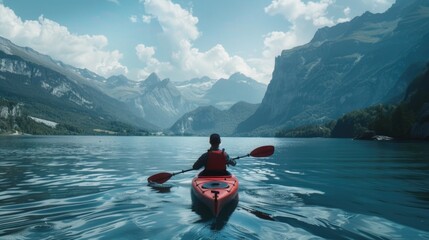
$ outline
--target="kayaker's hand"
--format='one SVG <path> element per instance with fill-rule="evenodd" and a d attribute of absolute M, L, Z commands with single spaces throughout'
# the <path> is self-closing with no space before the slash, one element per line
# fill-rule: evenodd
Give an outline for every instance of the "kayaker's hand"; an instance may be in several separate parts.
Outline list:
<path fill-rule="evenodd" d="M 236 161 L 234 160 L 230 160 L 230 163 L 229 164 L 233 166 L 236 166 Z"/>

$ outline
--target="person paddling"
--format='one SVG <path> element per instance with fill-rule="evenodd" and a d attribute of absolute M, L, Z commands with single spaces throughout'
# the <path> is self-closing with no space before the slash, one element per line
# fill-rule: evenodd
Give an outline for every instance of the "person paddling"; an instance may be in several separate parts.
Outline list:
<path fill-rule="evenodd" d="M 220 150 L 219 147 L 221 140 L 220 135 L 216 133 L 210 134 L 209 142 L 211 146 L 206 153 L 202 154 L 196 162 L 194 163 L 192 168 L 195 170 L 202 168 L 204 165 L 205 169 L 199 174 L 202 176 L 229 175 L 230 173 L 226 169 L 227 165 L 236 166 L 236 161 L 230 158 L 228 154 L 226 153 L 224 149 Z"/>

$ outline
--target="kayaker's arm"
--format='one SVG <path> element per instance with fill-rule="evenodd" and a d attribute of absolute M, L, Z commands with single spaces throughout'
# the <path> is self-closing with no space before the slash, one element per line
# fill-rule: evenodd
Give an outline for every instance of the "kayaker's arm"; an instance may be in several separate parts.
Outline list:
<path fill-rule="evenodd" d="M 226 160 L 227 164 L 228 165 L 235 166 L 236 165 L 236 161 L 235 160 L 230 158 L 228 154 L 227 155 L 227 162 Z"/>
<path fill-rule="evenodd" d="M 208 155 L 209 154 L 205 153 L 201 155 L 198 160 L 194 163 L 192 168 L 195 170 L 199 169 L 205 166 L 207 162 L 208 156 Z"/>

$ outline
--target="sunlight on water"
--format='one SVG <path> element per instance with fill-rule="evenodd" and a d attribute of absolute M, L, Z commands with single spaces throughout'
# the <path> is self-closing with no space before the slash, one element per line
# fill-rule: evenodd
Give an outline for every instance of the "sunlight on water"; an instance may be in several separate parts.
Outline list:
<path fill-rule="evenodd" d="M 0 142 L 0 239 L 239 239 L 429 239 L 429 172 L 429 156 L 426 143 L 358 142 L 349 140 L 319 139 L 227 138 L 223 138 L 223 145 L 231 156 L 240 156 L 259 146 L 272 144 L 277 148 L 273 156 L 259 159 L 253 158 L 239 159 L 237 166 L 228 169 L 240 179 L 239 200 L 230 204 L 218 218 L 214 218 L 206 208 L 192 198 L 190 187 L 192 178 L 198 171 L 175 175 L 163 187 L 147 187 L 147 177 L 159 172 L 175 172 L 190 168 L 194 162 L 208 147 L 207 138 L 189 137 L 2 137 Z"/>

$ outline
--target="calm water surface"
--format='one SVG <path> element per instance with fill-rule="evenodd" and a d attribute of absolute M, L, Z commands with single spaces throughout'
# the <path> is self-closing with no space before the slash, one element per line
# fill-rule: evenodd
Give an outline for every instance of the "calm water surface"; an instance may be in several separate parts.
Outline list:
<path fill-rule="evenodd" d="M 429 239 L 429 144 L 414 142 L 372 142 L 331 139 L 224 138 L 222 145 L 232 157 L 246 154 L 260 145 L 274 145 L 277 149 L 273 156 L 261 159 L 249 158 L 240 159 L 236 167 L 229 170 L 240 178 L 239 202 L 231 205 L 218 219 L 214 219 L 203 206 L 191 200 L 190 183 L 196 172 L 181 173 L 169 180 L 172 188 L 155 189 L 146 185 L 147 176 L 164 171 L 173 172 L 190 168 L 198 156 L 208 148 L 208 138 L 185 137 L 0 137 L 0 239 Z"/>

